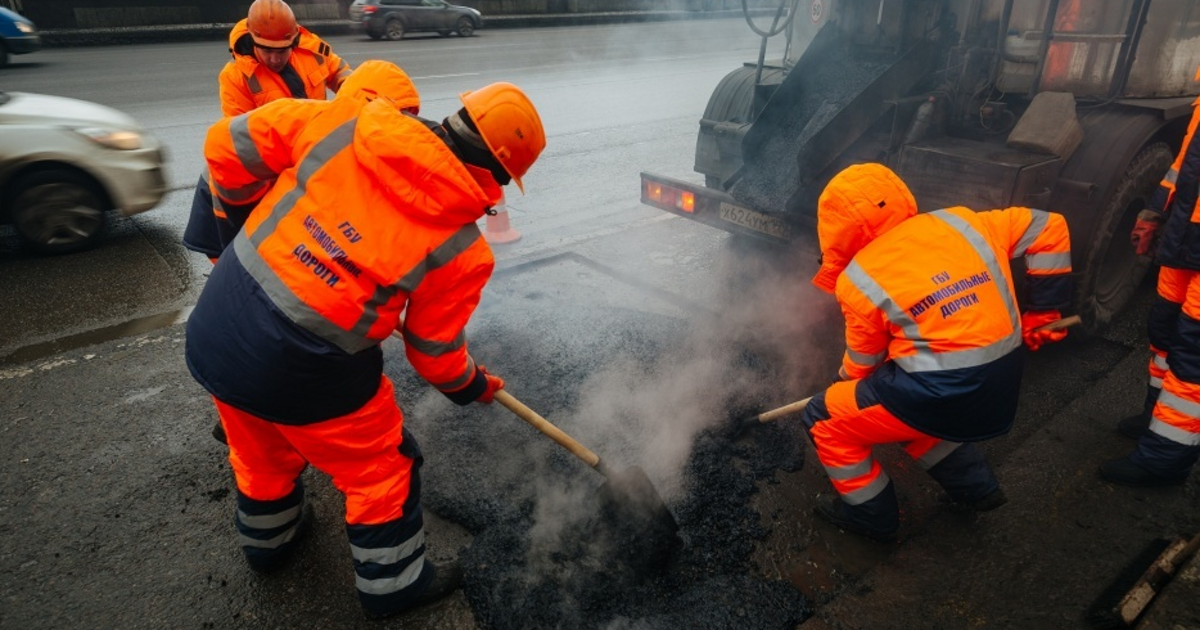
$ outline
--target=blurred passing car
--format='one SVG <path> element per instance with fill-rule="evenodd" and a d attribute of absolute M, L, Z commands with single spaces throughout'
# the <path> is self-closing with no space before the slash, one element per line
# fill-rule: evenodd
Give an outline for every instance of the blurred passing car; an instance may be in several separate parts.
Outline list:
<path fill-rule="evenodd" d="M 128 215 L 152 209 L 167 192 L 163 168 L 164 155 L 157 140 L 128 115 L 97 103 L 59 97 L 17 92 L 0 92 L 0 219 L 13 226 L 25 245 L 38 253 L 55 254 L 77 251 L 94 244 L 103 231 L 107 211 L 116 210 Z"/>
<path fill-rule="evenodd" d="M 483 23 L 482 14 L 474 8 L 450 4 L 442 0 L 355 0 L 349 7 L 350 19 L 364 29 L 367 35 L 373 39 L 400 40 L 407 32 L 436 32 L 444 37 L 454 32 L 463 37 L 470 37 Z"/>
<path fill-rule="evenodd" d="M 41 38 L 33 22 L 15 12 L 0 6 L 0 66 L 7 65 L 10 54 L 22 54 L 34 52 L 41 48 Z"/>

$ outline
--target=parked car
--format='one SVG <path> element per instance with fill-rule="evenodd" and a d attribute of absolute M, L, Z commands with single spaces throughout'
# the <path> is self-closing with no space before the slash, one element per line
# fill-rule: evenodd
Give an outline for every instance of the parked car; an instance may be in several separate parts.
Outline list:
<path fill-rule="evenodd" d="M 115 210 L 129 216 L 155 207 L 167 191 L 163 168 L 164 154 L 158 141 L 127 114 L 96 103 L 60 97 L 18 92 L 0 92 L 0 220 L 13 226 L 25 244 L 34 251 L 48 255 L 78 251 L 95 243 L 104 229 L 107 211 Z"/>
<path fill-rule="evenodd" d="M 41 48 L 41 38 L 33 22 L 17 13 L 6 8 L 0 6 L 0 67 L 7 65 L 10 54 L 24 54 L 34 52 Z"/>
<path fill-rule="evenodd" d="M 436 32 L 443 37 L 455 32 L 462 37 L 469 37 L 484 24 L 481 13 L 474 8 L 450 4 L 442 0 L 356 0 L 349 6 L 349 14 L 352 21 L 361 26 L 372 39 L 400 40 L 407 32 Z"/>

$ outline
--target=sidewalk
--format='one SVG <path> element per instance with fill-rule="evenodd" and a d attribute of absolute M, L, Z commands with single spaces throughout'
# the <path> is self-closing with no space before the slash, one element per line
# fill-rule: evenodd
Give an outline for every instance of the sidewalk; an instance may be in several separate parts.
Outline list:
<path fill-rule="evenodd" d="M 41 31 L 44 47 L 64 47 L 156 43 L 186 41 L 224 41 L 233 25 L 222 23 L 190 24 L 87 29 L 55 29 Z M 483 30 L 498 28 L 521 28 L 545 26 L 566 26 L 636 22 L 739 18 L 745 14 L 739 9 L 698 12 L 688 11 L 658 11 L 484 16 Z M 311 31 L 321 36 L 350 35 L 364 32 L 357 24 L 348 20 L 334 20 L 307 21 L 302 24 Z M 766 9 L 750 9 L 751 16 L 773 15 L 774 11 Z"/>

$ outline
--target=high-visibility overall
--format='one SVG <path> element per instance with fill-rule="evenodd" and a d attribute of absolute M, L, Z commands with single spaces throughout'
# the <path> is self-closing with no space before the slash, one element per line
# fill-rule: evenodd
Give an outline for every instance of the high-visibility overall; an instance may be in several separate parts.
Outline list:
<path fill-rule="evenodd" d="M 464 331 L 495 261 L 475 222 L 500 198 L 501 190 L 487 171 L 464 165 L 422 120 L 401 113 L 392 99 L 337 99 L 332 101 L 282 100 L 212 126 L 204 147 L 216 195 L 224 204 L 256 203 L 243 228 L 217 262 L 188 322 L 186 358 L 192 374 L 218 401 L 238 482 L 240 511 L 277 526 L 302 499 L 294 480 L 305 461 L 330 474 L 347 499 L 346 517 L 361 602 L 370 612 L 387 613 L 404 607 L 424 586 L 423 538 L 415 475 L 416 449 L 402 434 L 402 420 L 387 380 L 383 378 L 380 342 L 401 324 L 408 359 L 418 373 L 460 405 L 474 401 L 486 388 L 486 378 L 469 355 Z M 241 521 L 244 535 L 256 539 L 253 522 Z"/>
<path fill-rule="evenodd" d="M 958 207 L 913 216 L 916 208 L 893 208 L 882 202 L 853 205 L 844 215 L 842 228 L 825 226 L 820 235 L 826 264 L 814 283 L 836 278 L 835 293 L 844 315 L 847 347 L 842 366 L 843 381 L 814 397 L 803 415 L 821 462 L 846 505 L 848 517 L 877 532 L 894 532 L 898 524 L 896 500 L 890 480 L 870 452 L 875 444 L 898 442 L 958 501 L 971 502 L 989 495 L 999 485 L 981 453 L 968 443 L 1007 433 L 1015 415 L 1023 364 L 1021 323 L 1009 259 L 1024 256 L 1027 269 L 1027 305 L 1030 310 L 1054 310 L 1066 307 L 1071 299 L 1069 237 L 1065 220 L 1057 214 L 1025 208 L 978 212 Z M 853 258 L 829 264 L 830 254 Z"/>
<path fill-rule="evenodd" d="M 1151 355 L 1146 403 L 1151 419 L 1149 429 L 1140 439 L 1131 461 L 1162 477 L 1184 477 L 1200 455 L 1200 282 L 1197 278 L 1200 268 L 1200 137 L 1196 133 L 1200 120 L 1200 99 L 1197 99 L 1186 137 L 1176 158 L 1149 202 L 1149 209 L 1167 213 L 1156 257 L 1161 266 L 1157 284 L 1158 296 L 1149 313 L 1148 327 Z"/>
<path fill-rule="evenodd" d="M 226 63 L 219 76 L 218 83 L 223 116 L 236 116 L 282 98 L 302 98 L 325 100 L 327 90 L 337 92 L 351 71 L 350 66 L 331 50 L 330 45 L 303 27 L 299 27 L 298 44 L 293 48 L 288 64 L 296 77 L 272 71 L 259 62 L 253 53 L 253 44 L 244 18 L 234 26 L 229 35 L 229 43 L 232 60 Z"/>

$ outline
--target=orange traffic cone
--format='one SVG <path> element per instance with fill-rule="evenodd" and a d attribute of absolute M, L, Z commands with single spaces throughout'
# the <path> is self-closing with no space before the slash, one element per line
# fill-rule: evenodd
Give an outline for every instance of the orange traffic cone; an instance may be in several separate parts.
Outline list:
<path fill-rule="evenodd" d="M 519 232 L 511 228 L 505 198 L 502 190 L 501 200 L 492 209 L 495 214 L 487 214 L 484 236 L 486 242 L 500 244 L 509 243 L 519 240 L 521 236 Z"/>

